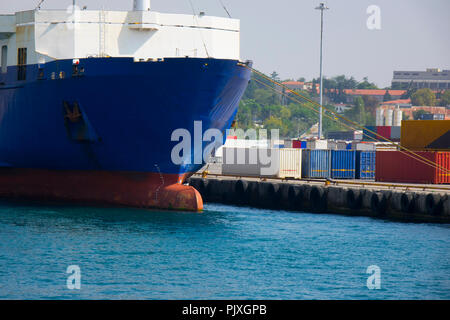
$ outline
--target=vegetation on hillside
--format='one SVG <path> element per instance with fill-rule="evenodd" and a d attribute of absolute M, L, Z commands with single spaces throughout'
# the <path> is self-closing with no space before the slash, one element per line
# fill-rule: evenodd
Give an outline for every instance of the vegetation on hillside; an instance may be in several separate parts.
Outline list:
<path fill-rule="evenodd" d="M 237 116 L 237 128 L 246 130 L 250 128 L 279 129 L 281 138 L 297 138 L 306 132 L 314 125 L 318 123 L 319 116 L 318 107 L 291 93 L 288 97 L 282 94 L 283 89 L 260 76 L 254 74 L 241 102 Z M 376 85 L 372 83 L 365 77 L 361 83 L 357 81 L 352 77 L 348 78 L 343 75 L 323 80 L 324 92 L 324 106 L 328 109 L 335 111 L 335 104 L 343 104 L 346 108 L 343 116 L 363 126 L 375 125 L 375 119 L 376 109 L 379 105 L 379 101 L 373 97 L 367 96 L 354 98 L 352 103 L 346 103 L 352 100 L 345 94 L 344 89 L 378 89 Z M 445 106 L 450 104 L 450 91 L 441 93 L 439 103 L 435 94 L 429 89 L 411 90 L 405 94 L 405 98 L 411 97 L 413 105 L 419 106 L 421 105 L 432 106 L 438 103 Z M 323 117 L 323 131 L 325 136 L 328 131 L 347 131 L 352 129 L 344 125 L 331 113 L 326 112 Z M 319 101 L 317 90 L 299 90 L 298 93 L 317 102 Z M 278 73 L 274 71 L 269 77 L 276 81 L 281 81 Z M 386 87 L 384 102 L 393 99 Z M 313 89 L 319 84 L 319 79 L 312 79 Z M 304 77 L 297 80 L 304 82 Z"/>
<path fill-rule="evenodd" d="M 281 137 L 288 138 L 298 138 L 317 123 L 319 118 L 318 107 L 291 93 L 288 98 L 280 93 L 283 89 L 260 77 L 254 75 L 242 99 L 237 116 L 237 127 L 245 130 L 250 128 L 279 129 Z M 343 91 L 349 86 L 355 88 L 371 88 L 375 86 L 367 81 L 367 77 L 361 84 L 352 78 L 347 79 L 344 75 L 329 79 L 324 79 L 324 88 L 327 92 L 326 100 L 336 103 L 344 102 L 348 100 Z M 347 117 L 361 125 L 372 125 L 375 120 L 376 101 L 359 98 L 349 105 L 349 109 L 343 115 Z M 332 114 L 327 112 L 323 117 L 324 134 L 330 131 L 344 131 L 350 129 L 339 122 Z M 301 90 L 299 94 L 313 100 L 318 101 L 318 92 Z M 274 80 L 279 81 L 277 72 L 273 72 L 270 76 Z M 325 104 L 326 108 L 335 111 L 333 104 Z M 366 102 L 369 106 L 368 111 L 365 106 Z M 319 83 L 315 79 L 312 83 Z"/>
<path fill-rule="evenodd" d="M 431 89 L 425 88 L 424 89 L 420 89 L 411 95 L 411 103 L 415 106 L 435 106 L 436 104 L 436 97 L 434 93 Z"/>

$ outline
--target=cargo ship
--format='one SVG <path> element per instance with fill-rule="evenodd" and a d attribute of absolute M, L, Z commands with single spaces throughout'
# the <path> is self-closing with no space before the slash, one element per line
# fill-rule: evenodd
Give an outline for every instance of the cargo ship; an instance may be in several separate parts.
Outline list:
<path fill-rule="evenodd" d="M 203 14 L 167 14 L 151 11 L 149 0 L 134 0 L 132 11 L 84 10 L 74 6 L 65 10 L 43 10 L 39 8 L 9 15 L 0 15 L 0 38 L 1 60 L 0 87 L 0 197 L 107 204 L 137 207 L 201 211 L 203 204 L 200 194 L 193 188 L 184 184 L 185 180 L 204 165 L 190 160 L 203 149 L 197 148 L 184 156 L 183 164 L 175 164 L 171 158 L 171 152 L 176 143 L 170 139 L 173 131 L 182 127 L 194 135 L 194 122 L 201 121 L 203 132 L 214 127 L 223 132 L 231 126 L 241 98 L 250 80 L 250 62 L 240 61 L 240 21 L 235 19 L 207 16 Z"/>

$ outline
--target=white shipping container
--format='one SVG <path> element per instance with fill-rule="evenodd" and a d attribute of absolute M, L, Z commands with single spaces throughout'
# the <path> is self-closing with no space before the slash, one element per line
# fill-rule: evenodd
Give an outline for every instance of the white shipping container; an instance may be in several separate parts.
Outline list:
<path fill-rule="evenodd" d="M 324 150 L 328 149 L 328 140 L 309 140 L 311 141 L 307 141 L 307 149 L 314 150 Z"/>
<path fill-rule="evenodd" d="M 300 179 L 302 174 L 301 170 L 302 166 L 302 149 L 285 148 L 280 150 L 280 166 L 278 176 L 280 178 L 291 178 Z"/>
<path fill-rule="evenodd" d="M 270 143 L 271 143 L 271 147 L 274 148 L 274 147 L 277 148 L 277 146 L 283 146 L 285 145 L 285 141 L 283 140 L 271 140 Z"/>
<path fill-rule="evenodd" d="M 354 140 L 363 140 L 363 131 L 358 130 L 360 131 L 355 131 L 354 138 Z"/>
<path fill-rule="evenodd" d="M 336 141 L 332 141 L 328 140 L 328 148 L 326 149 L 331 150 L 335 150 L 337 149 L 337 145 Z"/>
<path fill-rule="evenodd" d="M 229 148 L 227 147 L 223 149 L 223 155 L 222 174 L 226 175 L 245 176 L 267 177 L 290 178 L 301 179 L 301 169 L 302 149 L 297 149 L 285 148 L 281 149 L 273 148 Z"/>
<path fill-rule="evenodd" d="M 337 144 L 335 141 L 331 140 L 309 140 L 311 141 L 307 141 L 307 149 L 314 150 L 336 150 L 337 146 Z"/>
<path fill-rule="evenodd" d="M 336 150 L 346 150 L 347 148 L 347 142 L 345 141 L 336 141 Z"/>
<path fill-rule="evenodd" d="M 375 151 L 376 149 L 376 145 L 373 143 L 367 143 L 353 142 L 351 148 L 352 146 L 352 150 L 361 151 Z"/>
<path fill-rule="evenodd" d="M 291 140 L 285 140 L 284 146 L 286 147 L 284 148 L 292 148 L 293 146 L 293 141 Z"/>

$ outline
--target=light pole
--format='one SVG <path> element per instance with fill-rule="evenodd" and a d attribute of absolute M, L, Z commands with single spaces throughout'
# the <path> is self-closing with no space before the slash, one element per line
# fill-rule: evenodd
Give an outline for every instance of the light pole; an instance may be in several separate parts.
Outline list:
<path fill-rule="evenodd" d="M 323 14 L 324 10 L 328 10 L 329 8 L 325 6 L 325 4 L 324 3 L 320 3 L 320 5 L 314 9 L 321 10 L 321 29 L 320 50 L 320 103 L 319 125 L 318 132 L 318 138 L 321 139 L 322 137 L 322 132 L 323 128 L 322 117 L 323 112 L 322 108 L 323 102 L 323 73 L 322 75 L 323 69 L 322 59 L 323 53 L 322 55 L 323 45 Z"/>

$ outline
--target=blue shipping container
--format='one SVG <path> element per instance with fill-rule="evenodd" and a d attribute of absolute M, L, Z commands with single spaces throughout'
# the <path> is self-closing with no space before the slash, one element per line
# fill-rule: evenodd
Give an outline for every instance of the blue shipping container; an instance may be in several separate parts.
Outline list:
<path fill-rule="evenodd" d="M 307 147 L 307 141 L 301 141 L 301 149 L 306 149 Z"/>
<path fill-rule="evenodd" d="M 369 131 L 369 130 L 375 133 L 377 133 L 377 127 L 375 126 L 367 126 L 363 131 L 363 140 L 368 141 L 373 141 L 373 139 L 378 140 L 380 139 L 374 134 L 370 132 Z"/>
<path fill-rule="evenodd" d="M 333 150 L 331 153 L 332 157 L 331 176 L 334 179 L 355 179 L 356 173 L 356 151 L 338 150 Z"/>
<path fill-rule="evenodd" d="M 302 153 L 302 176 L 306 178 L 330 178 L 331 174 L 331 150 L 304 150 Z"/>
<path fill-rule="evenodd" d="M 374 151 L 360 151 L 357 153 L 356 162 L 356 178 L 359 179 L 375 179 L 376 157 L 376 152 Z"/>

